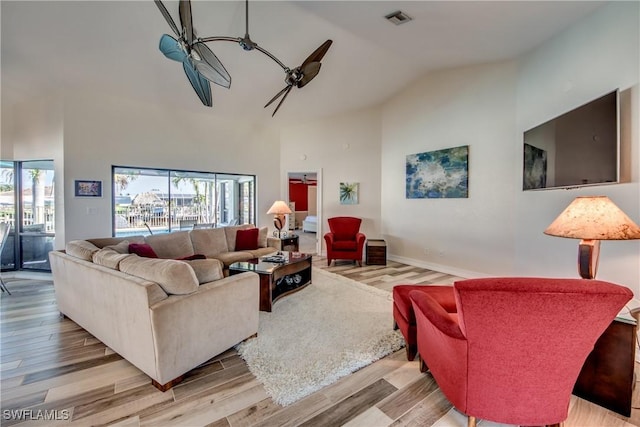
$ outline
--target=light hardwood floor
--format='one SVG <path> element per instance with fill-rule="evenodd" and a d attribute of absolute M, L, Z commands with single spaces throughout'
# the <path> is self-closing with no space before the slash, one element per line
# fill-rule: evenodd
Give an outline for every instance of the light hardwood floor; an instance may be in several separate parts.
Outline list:
<path fill-rule="evenodd" d="M 60 424 L 137 426 L 141 425 L 236 426 L 348 426 L 363 427 L 412 425 L 419 426 L 465 426 L 466 418 L 452 409 L 428 373 L 420 374 L 417 362 L 407 362 L 403 349 L 287 407 L 274 404 L 233 348 L 189 373 L 185 381 L 166 393 L 161 393 L 150 384 L 149 378 L 70 320 L 59 318 L 51 280 L 5 279 L 13 295 L 3 294 L 0 303 L 0 354 L 2 425 L 51 425 Z M 341 264 L 327 268 L 325 258 L 315 256 L 314 265 L 388 291 L 395 283 L 449 283 L 457 278 L 445 274 L 392 262 L 385 266 L 356 267 L 351 264 Z M 634 410 L 630 420 L 574 396 L 566 426 L 617 426 L 640 425 L 640 410 Z M 633 406 L 639 406 L 640 400 L 636 393 Z M 483 427 L 498 426 L 493 423 L 481 422 Z M 18 416 L 33 418 L 28 421 L 19 421 Z M 44 416 L 58 420 L 43 421 Z"/>

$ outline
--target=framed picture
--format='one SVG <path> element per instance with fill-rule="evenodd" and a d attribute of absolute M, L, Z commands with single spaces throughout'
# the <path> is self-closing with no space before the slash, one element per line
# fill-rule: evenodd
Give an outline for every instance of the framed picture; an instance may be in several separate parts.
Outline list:
<path fill-rule="evenodd" d="M 423 198 L 468 198 L 468 159 L 469 145 L 439 150 L 407 155 L 406 160 L 406 199 Z"/>
<path fill-rule="evenodd" d="M 547 152 L 542 149 L 526 143 L 524 143 L 523 176 L 523 190 L 546 188 L 547 184 Z"/>
<path fill-rule="evenodd" d="M 349 205 L 358 204 L 358 193 L 359 183 L 354 183 L 340 182 L 340 204 Z"/>
<path fill-rule="evenodd" d="M 75 180 L 75 197 L 102 197 L 102 181 L 84 180 Z"/>

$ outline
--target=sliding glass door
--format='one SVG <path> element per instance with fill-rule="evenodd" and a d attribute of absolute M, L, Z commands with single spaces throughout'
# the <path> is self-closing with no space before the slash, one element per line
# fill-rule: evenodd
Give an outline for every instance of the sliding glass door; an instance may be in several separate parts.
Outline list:
<path fill-rule="evenodd" d="M 55 213 L 54 172 L 53 161 L 49 160 L 14 162 L 4 161 L 0 162 L 0 221 L 7 222 L 11 225 L 11 230 L 2 252 L 2 270 L 18 269 L 27 270 L 50 271 L 48 253 L 54 248 L 55 226 Z"/>

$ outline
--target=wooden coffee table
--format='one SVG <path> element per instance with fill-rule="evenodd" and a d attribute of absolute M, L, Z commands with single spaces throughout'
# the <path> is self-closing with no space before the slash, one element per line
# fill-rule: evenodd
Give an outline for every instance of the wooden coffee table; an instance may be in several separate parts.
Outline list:
<path fill-rule="evenodd" d="M 257 273 L 260 279 L 260 310 L 263 311 L 271 312 L 273 304 L 276 300 L 299 290 L 311 283 L 312 277 L 312 255 L 295 252 L 284 252 L 285 262 L 279 263 L 267 262 L 257 258 L 244 262 L 238 262 L 232 263 L 229 267 L 229 274 L 232 275 L 249 271 Z"/>

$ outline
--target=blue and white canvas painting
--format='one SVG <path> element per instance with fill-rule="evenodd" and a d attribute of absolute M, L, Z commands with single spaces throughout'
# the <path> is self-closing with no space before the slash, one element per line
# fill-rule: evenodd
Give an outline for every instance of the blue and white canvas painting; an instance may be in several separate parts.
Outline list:
<path fill-rule="evenodd" d="M 445 149 L 408 155 L 406 159 L 406 198 L 410 199 L 419 198 L 468 198 L 468 145 Z"/>

